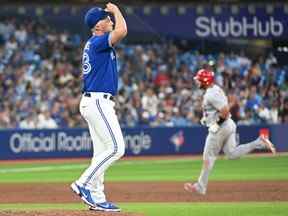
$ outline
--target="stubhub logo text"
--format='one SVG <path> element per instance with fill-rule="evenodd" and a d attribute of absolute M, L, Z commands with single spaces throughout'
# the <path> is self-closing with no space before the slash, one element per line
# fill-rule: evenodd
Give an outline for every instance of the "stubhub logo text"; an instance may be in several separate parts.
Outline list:
<path fill-rule="evenodd" d="M 211 17 L 199 16 L 195 21 L 196 28 L 195 32 L 198 37 L 245 37 L 249 36 L 256 37 L 278 37 L 282 36 L 284 32 L 284 28 L 285 24 L 280 21 L 275 19 L 274 17 L 270 17 L 266 20 L 260 19 L 255 16 L 251 18 L 243 17 L 240 19 L 236 19 L 233 17 L 224 20 L 220 20 L 215 17 Z"/>

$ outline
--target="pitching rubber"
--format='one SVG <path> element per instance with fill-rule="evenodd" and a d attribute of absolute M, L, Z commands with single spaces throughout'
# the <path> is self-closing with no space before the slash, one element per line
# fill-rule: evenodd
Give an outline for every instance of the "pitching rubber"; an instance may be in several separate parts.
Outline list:
<path fill-rule="evenodd" d="M 94 207 L 91 206 L 90 205 L 89 210 L 94 211 L 100 211 L 104 212 L 102 211 L 107 212 L 119 212 L 122 210 L 120 208 L 116 209 L 107 209 L 99 207 L 92 206 Z"/>

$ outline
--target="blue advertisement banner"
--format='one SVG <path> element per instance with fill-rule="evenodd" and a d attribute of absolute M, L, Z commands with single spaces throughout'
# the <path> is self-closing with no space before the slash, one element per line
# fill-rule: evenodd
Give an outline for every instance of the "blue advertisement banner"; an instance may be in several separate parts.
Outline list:
<path fill-rule="evenodd" d="M 288 34 L 288 14 L 283 9 L 279 8 L 275 9 L 273 13 L 267 13 L 266 8 L 256 8 L 254 13 L 250 12 L 248 7 L 240 7 L 236 13 L 229 7 L 223 6 L 219 6 L 219 11 L 217 14 L 211 5 L 211 7 L 204 7 L 201 13 L 197 13 L 197 7 L 187 9 L 185 15 L 178 15 L 176 9 L 170 9 L 169 15 L 163 16 L 159 16 L 159 12 L 156 11 L 148 16 L 141 16 L 151 27 L 153 29 L 164 35 L 177 36 L 187 38 L 210 39 L 218 39 L 216 40 L 231 38 L 265 39 L 280 38 L 287 38 Z M 137 25 L 135 20 L 130 22 L 132 27 L 141 31 L 141 25 L 135 26 L 133 24 Z M 140 11 L 138 11 L 139 17 L 140 15 Z M 128 24 L 130 20 L 128 17 Z"/>
<path fill-rule="evenodd" d="M 9 159 L 44 158 L 90 157 L 92 156 L 93 146 L 87 129 L 61 129 L 57 130 L 0 130 L 0 137 L 1 142 L 0 153 L 0 160 Z M 170 128 L 127 128 L 123 130 L 126 147 L 126 156 L 147 155 L 171 155 L 194 154 L 202 154 L 208 129 L 200 127 Z M 243 144 L 251 141 L 255 139 L 262 133 L 268 134 L 275 145 L 278 151 L 288 151 L 288 146 L 286 142 L 288 139 L 288 125 L 262 125 L 258 126 L 238 126 L 237 141 Z"/>
<path fill-rule="evenodd" d="M 172 37 L 177 37 L 191 39 L 213 39 L 218 40 L 230 38 L 267 39 L 288 39 L 288 7 L 283 4 L 279 3 L 275 4 L 224 5 L 226 4 L 212 5 L 206 4 L 202 5 L 178 6 L 168 5 L 158 6 L 144 5 L 139 7 L 135 6 L 119 5 L 124 15 L 128 25 L 129 32 L 129 36 L 144 35 L 154 35 Z M 69 26 L 78 33 L 88 31 L 83 22 L 83 18 L 87 10 L 94 5 L 82 7 L 64 6 L 59 7 L 47 6 L 43 6 L 39 14 L 39 7 L 31 6 L 25 6 L 17 7 L 16 5 L 4 8 L 0 8 L 0 13 L 9 16 L 14 15 L 22 16 L 39 17 L 43 16 L 49 22 L 59 29 L 63 29 L 63 26 Z"/>
<path fill-rule="evenodd" d="M 83 157 L 92 155 L 92 144 L 88 130 L 80 129 L 65 129 L 61 130 L 0 130 L 0 136 L 1 144 L 0 159 L 9 159 L 42 158 L 48 158 L 77 157 Z"/>

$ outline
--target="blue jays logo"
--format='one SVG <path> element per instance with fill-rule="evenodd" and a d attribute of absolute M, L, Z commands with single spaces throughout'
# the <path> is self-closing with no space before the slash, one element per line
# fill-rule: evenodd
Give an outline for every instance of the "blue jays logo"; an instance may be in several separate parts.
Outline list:
<path fill-rule="evenodd" d="M 183 131 L 182 130 L 178 132 L 171 136 L 170 141 L 173 145 L 174 144 L 176 152 L 179 152 L 181 146 L 185 143 L 185 139 Z"/>

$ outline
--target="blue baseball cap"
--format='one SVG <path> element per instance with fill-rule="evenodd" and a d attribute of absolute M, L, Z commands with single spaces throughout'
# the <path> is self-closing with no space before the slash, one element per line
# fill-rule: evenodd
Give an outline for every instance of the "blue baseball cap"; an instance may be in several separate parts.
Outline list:
<path fill-rule="evenodd" d="M 85 19 L 85 23 L 90 29 L 94 27 L 98 21 L 99 21 L 105 18 L 110 14 L 101 8 L 97 7 L 94 7 L 90 9 L 86 12 Z"/>

